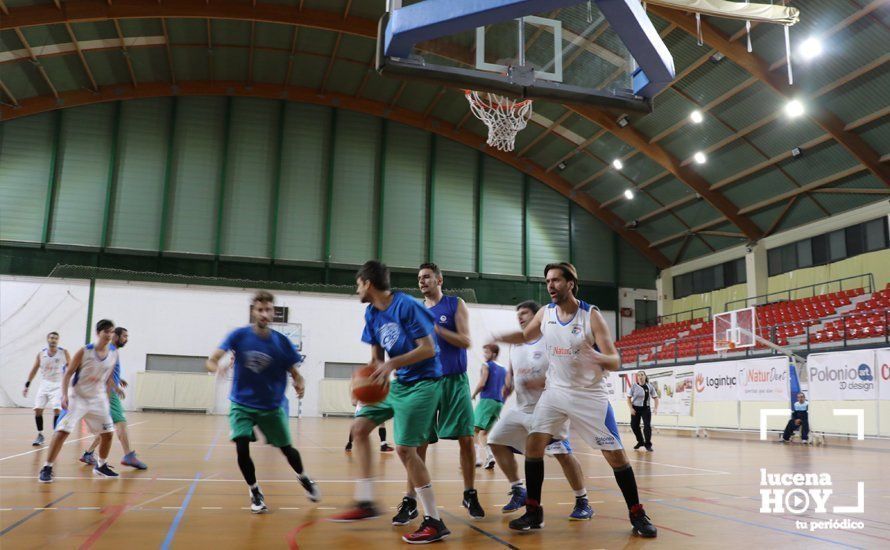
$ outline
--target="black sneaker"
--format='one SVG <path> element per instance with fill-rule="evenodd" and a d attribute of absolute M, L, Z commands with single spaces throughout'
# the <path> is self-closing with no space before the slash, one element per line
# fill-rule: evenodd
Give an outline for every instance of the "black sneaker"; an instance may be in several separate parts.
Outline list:
<path fill-rule="evenodd" d="M 120 476 L 106 463 L 101 466 L 96 466 L 93 471 L 95 475 L 102 477 L 111 478 L 115 478 Z"/>
<path fill-rule="evenodd" d="M 40 483 L 52 483 L 54 480 L 53 470 L 51 466 L 45 466 L 40 470 L 38 479 Z"/>
<path fill-rule="evenodd" d="M 408 496 L 405 496 L 399 506 L 398 506 L 396 515 L 392 519 L 392 524 L 398 526 L 407 524 L 418 517 L 417 502 L 415 499 Z"/>
<path fill-rule="evenodd" d="M 653 538 L 657 536 L 657 529 L 651 522 L 644 510 L 642 504 L 636 504 L 630 510 L 629 515 L 633 528 L 633 533 L 645 538 Z"/>
<path fill-rule="evenodd" d="M 352 450 L 352 443 L 351 441 L 347 443 L 344 450 L 346 451 L 344 452 L 351 452 Z"/>
<path fill-rule="evenodd" d="M 440 519 L 435 519 L 425 515 L 423 522 L 416 532 L 407 534 L 402 537 L 404 541 L 410 544 L 424 544 L 442 540 L 449 536 L 451 532 Z"/>
<path fill-rule="evenodd" d="M 466 508 L 469 514 L 472 519 L 481 519 L 485 517 L 485 513 L 479 502 L 477 492 L 474 488 L 469 490 L 465 490 L 463 496 L 462 506 Z"/>
<path fill-rule="evenodd" d="M 644 446 L 644 444 L 642 443 L 638 443 L 632 448 L 635 450 L 637 450 Z"/>
<path fill-rule="evenodd" d="M 519 518 L 514 520 L 509 523 L 509 528 L 514 530 L 523 531 L 529 531 L 535 529 L 542 529 L 545 525 L 543 518 L 543 507 L 537 506 L 527 505 L 525 514 Z"/>
<path fill-rule="evenodd" d="M 268 509 L 264 501 L 264 496 L 258 487 L 256 488 L 250 488 L 250 508 L 252 513 L 257 514 L 266 513 Z"/>
<path fill-rule="evenodd" d="M 653 452 L 653 448 L 652 444 L 648 444 L 644 446 L 647 452 Z"/>
<path fill-rule="evenodd" d="M 315 482 L 305 474 L 302 474 L 297 477 L 299 481 L 306 493 L 307 498 L 312 502 L 319 502 L 321 499 L 321 494 Z"/>

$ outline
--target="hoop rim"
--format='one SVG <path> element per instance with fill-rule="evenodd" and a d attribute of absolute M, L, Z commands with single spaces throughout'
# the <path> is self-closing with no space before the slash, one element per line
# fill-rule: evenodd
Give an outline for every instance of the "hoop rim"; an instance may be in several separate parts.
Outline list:
<path fill-rule="evenodd" d="M 494 92 L 473 90 L 469 89 L 463 89 L 464 93 L 468 101 L 478 106 L 482 106 L 497 110 L 517 110 L 529 104 L 533 104 L 533 99 L 522 99 L 514 100 L 504 95 L 498 94 Z M 474 97 L 473 94 L 479 94 L 481 93 L 485 93 L 507 99 L 514 102 L 510 106 L 492 105 Z"/>

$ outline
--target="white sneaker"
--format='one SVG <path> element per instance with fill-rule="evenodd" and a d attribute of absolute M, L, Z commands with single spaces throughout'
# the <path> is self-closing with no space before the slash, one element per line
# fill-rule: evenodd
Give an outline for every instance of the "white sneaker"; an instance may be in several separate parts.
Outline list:
<path fill-rule="evenodd" d="M 251 503 L 250 508 L 252 513 L 257 514 L 264 513 L 268 511 L 268 509 L 264 502 L 264 496 L 260 490 L 258 488 L 254 489 L 250 489 L 249 491 L 251 499 Z"/>

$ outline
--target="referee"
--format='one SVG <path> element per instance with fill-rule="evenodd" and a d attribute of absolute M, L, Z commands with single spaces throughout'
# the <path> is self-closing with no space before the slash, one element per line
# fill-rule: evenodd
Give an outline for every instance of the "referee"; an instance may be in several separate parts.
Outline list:
<path fill-rule="evenodd" d="M 648 377 L 644 371 L 638 371 L 635 375 L 635 382 L 626 393 L 631 416 L 631 427 L 638 443 L 634 446 L 635 450 L 644 447 L 649 452 L 653 451 L 651 439 L 651 417 L 653 413 L 657 414 L 659 398 L 657 390 L 653 384 L 649 382 Z M 643 429 L 641 433 L 640 424 L 641 419 L 643 423 Z M 654 407 L 650 407 L 650 402 L 654 402 Z"/>

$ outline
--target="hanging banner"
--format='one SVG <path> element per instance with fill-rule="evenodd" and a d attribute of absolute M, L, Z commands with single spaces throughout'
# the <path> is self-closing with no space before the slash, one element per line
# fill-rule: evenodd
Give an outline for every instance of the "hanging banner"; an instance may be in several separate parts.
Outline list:
<path fill-rule="evenodd" d="M 654 385 L 659 396 L 658 414 L 665 415 L 676 415 L 687 416 L 691 415 L 693 376 L 692 368 L 688 366 L 683 368 L 655 369 L 646 371 L 650 382 Z"/>
<path fill-rule="evenodd" d="M 809 382 L 810 400 L 871 400 L 877 398 L 877 382 L 874 375 L 875 371 L 875 350 L 856 350 L 852 351 L 812 354 L 807 357 L 807 370 Z"/>
<path fill-rule="evenodd" d="M 789 359 L 784 356 L 761 359 L 752 359 L 738 362 L 741 369 L 738 400 L 745 401 L 783 402 L 787 404 L 790 400 L 789 385 Z"/>
<path fill-rule="evenodd" d="M 725 361 L 710 363 L 699 363 L 694 366 L 695 377 L 694 382 L 695 394 L 695 400 L 701 402 L 728 401 L 735 401 L 739 400 L 740 372 L 738 361 Z"/>
<path fill-rule="evenodd" d="M 875 351 L 875 377 L 878 382 L 878 387 L 879 399 L 883 400 L 890 401 L 890 348 L 881 348 L 873 351 Z"/>

